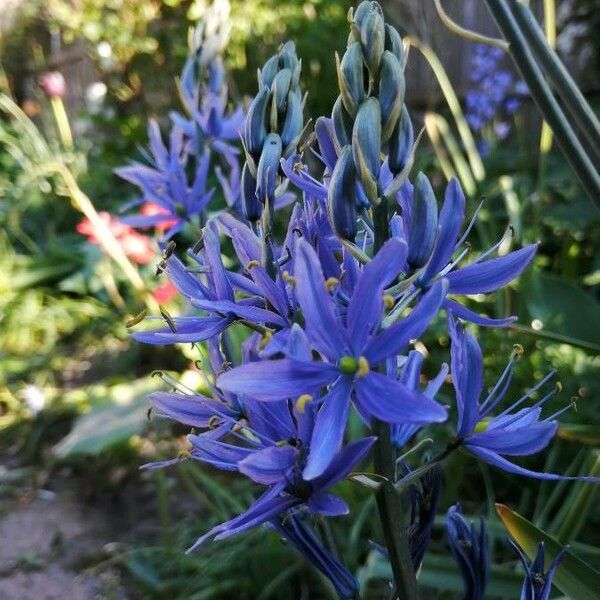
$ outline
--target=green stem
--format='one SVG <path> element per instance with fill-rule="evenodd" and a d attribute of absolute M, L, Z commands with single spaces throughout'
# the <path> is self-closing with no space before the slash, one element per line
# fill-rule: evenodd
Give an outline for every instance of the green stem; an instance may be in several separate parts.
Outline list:
<path fill-rule="evenodd" d="M 532 51 L 546 73 L 551 83 L 564 102 L 564 106 L 578 126 L 583 136 L 587 138 L 592 156 L 596 163 L 600 162 L 600 123 L 583 95 L 575 83 L 564 65 L 550 46 L 542 30 L 532 14 L 530 9 L 521 2 L 516 2 L 512 0 L 511 5 L 515 20 L 525 35 L 530 45 Z"/>
<path fill-rule="evenodd" d="M 374 460 L 375 472 L 385 478 L 384 482 L 376 493 L 376 499 L 385 541 L 389 556 L 398 596 L 404 600 L 414 600 L 418 598 L 417 582 L 406 534 L 402 502 L 394 487 L 395 467 L 395 451 L 391 441 L 389 425 L 376 419 L 373 424 L 373 429 L 378 438 L 374 448 Z M 389 237 L 389 226 L 387 200 L 383 198 L 378 206 L 374 208 L 374 252 L 377 252 Z"/>
<path fill-rule="evenodd" d="M 501 32 L 509 42 L 511 55 L 517 67 L 528 86 L 531 94 L 542 114 L 554 132 L 557 142 L 590 199 L 600 208 L 600 176 L 586 153 L 549 87 L 540 68 L 533 57 L 524 34 L 519 27 L 508 5 L 506 0 L 485 0 Z"/>
<path fill-rule="evenodd" d="M 169 496 L 167 486 L 165 473 L 160 469 L 156 471 L 156 481 L 157 485 L 159 516 L 162 530 L 164 546 L 168 549 L 172 549 L 173 545 L 173 536 L 170 522 L 169 505 Z"/>

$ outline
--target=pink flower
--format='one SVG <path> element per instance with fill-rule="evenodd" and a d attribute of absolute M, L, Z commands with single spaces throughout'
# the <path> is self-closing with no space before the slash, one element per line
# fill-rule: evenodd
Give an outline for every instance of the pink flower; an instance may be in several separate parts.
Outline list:
<path fill-rule="evenodd" d="M 152 293 L 153 296 L 159 304 L 167 303 L 171 300 L 177 295 L 177 290 L 173 284 L 169 281 L 155 288 Z"/>
<path fill-rule="evenodd" d="M 53 97 L 64 98 L 66 91 L 66 83 L 62 74 L 57 71 L 50 71 L 42 74 L 38 79 L 38 84 L 44 93 L 51 98 Z"/>
<path fill-rule="evenodd" d="M 147 237 L 115 219 L 107 211 L 102 211 L 98 215 L 108 227 L 121 246 L 126 255 L 134 262 L 141 265 L 147 264 L 155 258 L 155 251 L 150 241 Z M 87 236 L 90 243 L 98 245 L 99 243 L 92 225 L 88 219 L 84 218 L 76 227 L 77 231 L 81 234 Z"/>
<path fill-rule="evenodd" d="M 156 203 L 151 201 L 146 201 L 142 206 L 140 211 L 142 215 L 147 216 L 170 214 L 168 210 Z M 177 223 L 177 219 L 172 219 L 174 220 L 169 220 L 159 223 L 154 226 L 157 233 L 163 233 Z"/>

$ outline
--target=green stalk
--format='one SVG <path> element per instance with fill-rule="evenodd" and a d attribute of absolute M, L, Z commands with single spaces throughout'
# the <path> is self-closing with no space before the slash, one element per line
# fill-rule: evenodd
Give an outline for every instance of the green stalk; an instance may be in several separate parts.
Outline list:
<path fill-rule="evenodd" d="M 508 5 L 506 0 L 485 0 L 501 32 L 509 42 L 511 55 L 517 67 L 528 86 L 531 94 L 542 114 L 554 132 L 557 142 L 590 199 L 600 208 L 600 176 L 586 153 L 549 87 L 540 68 L 536 62 L 527 43 L 525 36 L 519 27 Z"/>
<path fill-rule="evenodd" d="M 376 493 L 376 500 L 386 545 L 397 590 L 398 597 L 404 600 L 416 600 L 418 596 L 417 583 L 405 529 L 404 517 L 401 500 L 394 487 L 395 467 L 395 454 L 390 435 L 390 425 L 375 419 L 372 429 L 378 438 L 374 448 L 374 460 L 375 472 L 385 478 L 384 482 Z M 389 225 L 387 199 L 383 198 L 378 206 L 374 208 L 374 252 L 377 252 L 389 237 Z"/>
<path fill-rule="evenodd" d="M 597 165 L 600 160 L 600 123 L 578 87 L 562 62 L 549 44 L 542 30 L 528 7 L 521 2 L 511 0 L 511 6 L 515 20 L 527 39 L 534 55 L 544 70 L 550 82 L 563 100 L 563 105 L 577 125 L 581 133 L 587 138 L 592 157 Z"/>

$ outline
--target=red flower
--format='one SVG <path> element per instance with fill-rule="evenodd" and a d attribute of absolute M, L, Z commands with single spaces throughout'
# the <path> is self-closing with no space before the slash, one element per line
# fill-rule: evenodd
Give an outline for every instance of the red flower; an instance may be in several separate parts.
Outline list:
<path fill-rule="evenodd" d="M 151 201 L 146 201 L 142 206 L 140 211 L 142 215 L 147 216 L 159 215 L 166 214 L 170 214 L 168 210 L 156 203 Z M 155 231 L 158 233 L 163 233 L 177 223 L 176 219 L 171 220 L 167 220 L 155 225 Z"/>
<path fill-rule="evenodd" d="M 169 281 L 155 288 L 152 293 L 153 296 L 159 304 L 167 303 L 174 298 L 177 294 L 177 290 L 173 284 Z"/>
<path fill-rule="evenodd" d="M 120 222 L 112 217 L 108 212 L 103 211 L 99 213 L 99 217 L 103 220 L 119 243 L 127 256 L 136 263 L 142 265 L 147 264 L 155 258 L 155 251 L 149 239 L 145 236 L 134 230 L 129 226 Z M 98 245 L 99 243 L 94 231 L 93 227 L 88 219 L 84 218 L 77 226 L 76 228 L 79 233 L 88 237 L 90 243 Z"/>

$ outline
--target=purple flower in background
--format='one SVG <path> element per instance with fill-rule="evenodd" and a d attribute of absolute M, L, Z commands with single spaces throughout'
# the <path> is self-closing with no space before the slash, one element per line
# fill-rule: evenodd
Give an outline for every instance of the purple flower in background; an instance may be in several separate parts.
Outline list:
<path fill-rule="evenodd" d="M 546 572 L 544 566 L 545 552 L 544 543 L 540 542 L 538 546 L 537 552 L 534 560 L 530 562 L 521 549 L 511 540 L 509 540 L 511 544 L 517 553 L 525 571 L 525 576 L 521 593 L 520 600 L 549 600 L 552 588 L 552 582 L 557 568 L 564 557 L 566 550 L 563 548 L 554 559 Z"/>
<path fill-rule="evenodd" d="M 523 82 L 516 79 L 511 71 L 504 66 L 505 58 L 504 52 L 497 48 L 479 44 L 475 46 L 471 64 L 471 87 L 466 95 L 466 118 L 468 122 L 475 131 L 479 132 L 492 122 L 496 121 L 494 129 L 496 136 L 500 139 L 506 138 L 511 127 L 505 119 L 513 114 L 520 108 L 523 96 L 527 93 L 527 89 Z"/>
<path fill-rule="evenodd" d="M 164 212 L 151 215 L 136 215 L 121 218 L 121 221 L 133 227 L 152 227 L 168 221 L 173 222 L 163 237 L 166 241 L 184 228 L 189 221 L 203 212 L 214 195 L 214 189 L 206 190 L 210 157 L 210 153 L 205 153 L 195 160 L 191 177 L 187 173 L 189 169 L 190 149 L 184 137 L 182 130 L 175 126 L 171 129 L 168 147 L 164 145 L 157 121 L 151 120 L 148 126 L 148 131 L 150 142 L 150 152 L 147 156 L 148 165 L 135 162 L 130 165 L 116 169 L 116 174 L 140 188 L 142 195 L 124 206 L 123 210 L 148 202 L 153 202 L 162 208 Z"/>
<path fill-rule="evenodd" d="M 411 339 L 419 337 L 439 310 L 446 288 L 444 280 L 435 283 L 408 317 L 379 332 L 384 306 L 384 290 L 396 277 L 405 261 L 406 245 L 397 240 L 390 240 L 363 269 L 347 307 L 344 325 L 328 288 L 335 287 L 336 282 L 326 282 L 316 253 L 308 243 L 301 239 L 297 242 L 294 263 L 294 275 L 297 298 L 304 318 L 306 333 L 312 346 L 323 360 L 288 358 L 247 363 L 224 373 L 218 378 L 218 386 L 228 391 L 266 401 L 296 398 L 300 406 L 315 399 L 321 403 L 310 445 L 310 450 L 304 476 L 309 480 L 321 475 L 342 443 L 351 397 L 359 413 L 368 424 L 373 417 L 392 423 L 427 423 L 444 421 L 446 417 L 445 409 L 427 396 L 411 389 L 396 379 L 375 371 L 379 364 L 403 351 Z M 326 385 L 330 388 L 320 400 L 316 394 Z"/>
<path fill-rule="evenodd" d="M 478 532 L 474 523 L 468 523 L 462 514 L 460 503 L 449 508 L 446 519 L 446 527 L 450 548 L 458 564 L 463 579 L 464 589 L 462 600 L 483 600 L 488 579 L 488 567 L 489 559 L 487 545 L 487 534 L 485 520 L 481 518 Z"/>
<path fill-rule="evenodd" d="M 483 461 L 511 473 L 542 479 L 564 479 L 565 477 L 550 473 L 532 471 L 518 466 L 505 456 L 525 456 L 537 453 L 546 448 L 554 436 L 558 427 L 556 417 L 570 408 L 570 404 L 549 417 L 541 418 L 542 405 L 559 391 L 556 386 L 531 406 L 521 408 L 523 404 L 545 385 L 554 374 L 550 373 L 524 395 L 496 415 L 491 415 L 504 399 L 511 381 L 515 362 L 519 354 L 517 348 L 501 376 L 485 398 L 481 400 L 483 388 L 483 364 L 481 350 L 475 337 L 449 316 L 449 328 L 451 339 L 451 375 L 456 394 L 458 416 L 457 429 L 458 439 L 464 448 Z M 594 480 L 598 478 L 584 478 Z"/>

